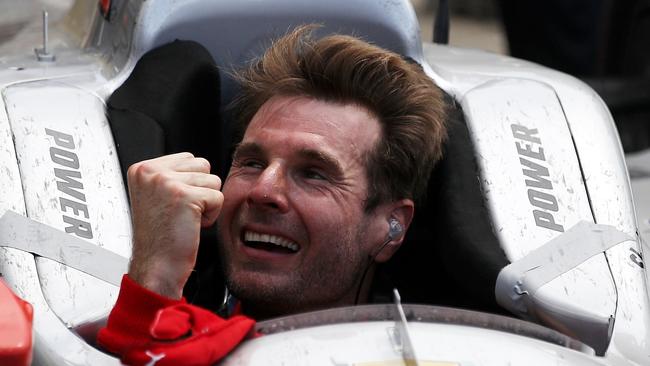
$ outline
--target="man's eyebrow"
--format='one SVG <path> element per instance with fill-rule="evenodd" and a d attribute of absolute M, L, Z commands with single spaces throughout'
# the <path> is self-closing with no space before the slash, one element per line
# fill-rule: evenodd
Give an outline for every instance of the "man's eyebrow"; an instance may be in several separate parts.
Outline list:
<path fill-rule="evenodd" d="M 245 143 L 240 143 L 236 145 L 234 151 L 233 155 L 233 159 L 237 159 L 239 157 L 244 156 L 248 156 L 263 155 L 263 149 L 259 144 L 251 142 Z"/>
<path fill-rule="evenodd" d="M 298 153 L 299 157 L 305 160 L 315 161 L 319 163 L 329 170 L 334 174 L 338 176 L 343 176 L 343 170 L 341 165 L 337 159 L 326 153 L 318 150 L 310 149 L 301 149 Z"/>

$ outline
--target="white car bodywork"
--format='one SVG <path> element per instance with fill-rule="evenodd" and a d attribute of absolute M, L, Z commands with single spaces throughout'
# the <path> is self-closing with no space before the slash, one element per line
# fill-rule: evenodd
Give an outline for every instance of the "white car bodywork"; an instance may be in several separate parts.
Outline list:
<path fill-rule="evenodd" d="M 328 2 L 294 3 L 292 16 L 274 13 L 293 2 L 285 0 L 265 8 L 262 1 L 216 2 L 197 0 L 152 0 L 148 1 L 115 1 L 111 21 L 104 20 L 93 1 L 77 1 L 68 16 L 50 29 L 50 48 L 57 58 L 54 62 L 38 61 L 32 49 L 41 46 L 40 29 L 27 29 L 0 47 L 0 167 L 0 216 L 9 210 L 128 258 L 131 244 L 130 212 L 116 152 L 105 111 L 105 99 L 128 77 L 138 59 L 148 50 L 177 38 L 195 39 L 210 49 L 219 65 L 243 64 L 249 50 L 261 42 L 254 30 L 234 37 L 213 47 L 234 51 L 221 54 L 210 48 L 216 34 L 237 22 L 241 11 L 248 10 L 252 18 L 275 20 L 268 28 L 280 33 L 291 24 L 329 19 L 363 10 L 366 23 L 358 23 L 361 31 L 399 23 L 402 31 L 395 41 L 413 52 L 407 55 L 422 63 L 430 76 L 462 106 L 477 154 L 481 183 L 494 229 L 509 260 L 516 261 L 581 221 L 610 225 L 632 239 L 600 253 L 540 288 L 539 299 L 570 314 L 580 314 L 606 325 L 605 335 L 596 335 L 607 351 L 598 357 L 589 351 L 564 348 L 520 335 L 451 324 L 413 323 L 414 344 L 423 360 L 451 361 L 463 365 L 516 363 L 536 364 L 621 365 L 650 365 L 650 306 L 643 254 L 624 157 L 613 121 L 604 103 L 589 87 L 572 77 L 527 62 L 471 50 L 420 43 L 417 21 L 408 1 L 336 1 L 344 9 L 332 9 Z M 119 287 L 63 264 L 61 258 L 47 259 L 13 247 L 10 232 L 1 232 L 0 271 L 15 292 L 34 306 L 34 365 L 118 365 L 119 361 L 88 344 L 115 302 Z M 270 358 L 279 364 L 364 364 L 395 359 L 396 353 L 385 347 L 391 340 L 382 336 L 390 323 L 364 323 L 363 334 L 357 334 L 358 323 L 342 324 L 270 335 L 248 343 L 228 360 L 228 364 L 268 364 Z M 345 337 L 370 339 L 381 352 L 352 351 L 355 343 Z M 532 164 L 548 171 L 548 181 L 535 180 L 521 171 Z M 309 355 L 295 353 L 289 345 L 319 351 Z M 349 349 L 336 358 L 326 357 L 337 349 Z M 351 14 L 347 24 L 358 22 Z"/>

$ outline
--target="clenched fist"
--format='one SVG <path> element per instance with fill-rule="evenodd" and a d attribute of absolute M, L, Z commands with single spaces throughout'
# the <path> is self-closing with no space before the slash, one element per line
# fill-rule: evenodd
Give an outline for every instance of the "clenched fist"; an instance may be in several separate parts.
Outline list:
<path fill-rule="evenodd" d="M 210 164 L 206 159 L 194 157 L 191 153 L 178 153 L 136 163 L 130 167 L 127 174 L 131 205 L 134 235 L 133 250 L 129 271 L 129 276 L 141 285 L 162 295 L 178 299 L 182 296 L 182 290 L 195 264 L 198 249 L 201 227 L 211 226 L 219 215 L 223 202 L 223 196 L 220 191 L 221 181 L 218 176 L 210 174 Z"/>

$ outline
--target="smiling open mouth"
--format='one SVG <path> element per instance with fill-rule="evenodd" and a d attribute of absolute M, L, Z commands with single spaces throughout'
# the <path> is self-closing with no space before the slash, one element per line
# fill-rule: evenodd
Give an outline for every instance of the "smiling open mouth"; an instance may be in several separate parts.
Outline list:
<path fill-rule="evenodd" d="M 295 243 L 285 238 L 274 235 L 258 233 L 248 230 L 244 232 L 243 239 L 244 244 L 249 247 L 260 250 L 264 250 L 277 253 L 293 254 L 299 250 L 299 246 Z"/>

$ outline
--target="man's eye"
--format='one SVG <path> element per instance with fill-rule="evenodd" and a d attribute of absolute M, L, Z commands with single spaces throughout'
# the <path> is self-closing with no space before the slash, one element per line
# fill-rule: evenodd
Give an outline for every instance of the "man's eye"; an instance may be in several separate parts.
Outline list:
<path fill-rule="evenodd" d="M 256 160 L 247 160 L 242 163 L 242 166 L 257 169 L 261 169 L 263 168 L 263 164 L 260 162 Z"/>
<path fill-rule="evenodd" d="M 259 160 L 253 159 L 235 159 L 232 163 L 233 167 L 243 168 L 263 169 L 263 165 Z"/>
<path fill-rule="evenodd" d="M 309 179 L 320 180 L 327 180 L 325 176 L 318 171 L 316 170 L 311 169 L 307 169 L 304 173 L 304 176 Z"/>

